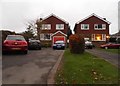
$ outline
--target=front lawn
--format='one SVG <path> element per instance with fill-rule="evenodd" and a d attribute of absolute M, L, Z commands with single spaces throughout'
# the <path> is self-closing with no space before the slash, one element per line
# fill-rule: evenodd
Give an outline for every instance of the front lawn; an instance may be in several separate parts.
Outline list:
<path fill-rule="evenodd" d="M 120 54 L 120 49 L 101 49 L 99 50 L 103 50 L 111 53 Z"/>
<path fill-rule="evenodd" d="M 77 54 L 71 54 L 68 48 L 67 50 L 65 50 L 63 61 L 61 66 L 57 72 L 55 79 L 56 84 L 117 84 L 118 82 L 118 69 L 114 66 L 104 60 L 94 56 L 86 52 L 85 53 L 81 55 Z"/>

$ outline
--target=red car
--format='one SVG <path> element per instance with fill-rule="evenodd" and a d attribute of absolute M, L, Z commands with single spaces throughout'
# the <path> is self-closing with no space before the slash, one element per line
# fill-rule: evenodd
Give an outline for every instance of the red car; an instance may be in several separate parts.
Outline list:
<path fill-rule="evenodd" d="M 112 43 L 106 43 L 108 44 L 104 44 L 99 47 L 107 49 L 110 48 L 115 48 L 119 49 L 120 48 L 120 44 Z"/>
<path fill-rule="evenodd" d="M 2 51 L 3 49 L 3 53 L 13 51 L 21 51 L 25 54 L 27 54 L 28 50 L 28 45 L 23 36 L 19 35 L 8 35 L 6 38 L 5 42 L 4 40 Z"/>

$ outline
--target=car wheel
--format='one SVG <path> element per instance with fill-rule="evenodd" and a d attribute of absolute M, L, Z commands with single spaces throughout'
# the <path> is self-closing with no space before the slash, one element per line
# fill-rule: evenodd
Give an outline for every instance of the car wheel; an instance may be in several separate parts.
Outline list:
<path fill-rule="evenodd" d="M 8 52 L 2 51 L 3 56 L 4 54 L 8 54 L 6 53 Z"/>
<path fill-rule="evenodd" d="M 120 46 L 117 48 L 120 49 Z"/>
<path fill-rule="evenodd" d="M 108 49 L 108 47 L 105 47 L 105 49 Z"/>
<path fill-rule="evenodd" d="M 41 47 L 39 47 L 39 50 L 41 50 Z"/>
<path fill-rule="evenodd" d="M 24 50 L 24 54 L 27 54 L 28 53 L 27 49 L 25 52 Z"/>
<path fill-rule="evenodd" d="M 92 49 L 92 47 L 89 48 Z"/>

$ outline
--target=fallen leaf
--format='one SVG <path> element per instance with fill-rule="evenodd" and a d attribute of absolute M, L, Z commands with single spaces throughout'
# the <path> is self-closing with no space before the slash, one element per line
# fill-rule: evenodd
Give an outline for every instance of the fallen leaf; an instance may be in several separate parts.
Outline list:
<path fill-rule="evenodd" d="M 98 78 L 96 77 L 93 79 L 98 80 Z"/>

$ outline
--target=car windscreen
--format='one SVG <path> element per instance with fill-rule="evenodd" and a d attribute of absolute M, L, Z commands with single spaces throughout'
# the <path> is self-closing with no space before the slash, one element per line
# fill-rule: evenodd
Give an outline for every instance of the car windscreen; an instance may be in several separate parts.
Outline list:
<path fill-rule="evenodd" d="M 7 36 L 6 40 L 12 40 L 21 41 L 25 41 L 24 37 L 22 36 Z"/>
<path fill-rule="evenodd" d="M 63 44 L 65 42 L 63 41 L 57 41 L 54 43 L 58 43 Z"/>
<path fill-rule="evenodd" d="M 38 40 L 29 40 L 29 42 L 41 42 Z"/>

